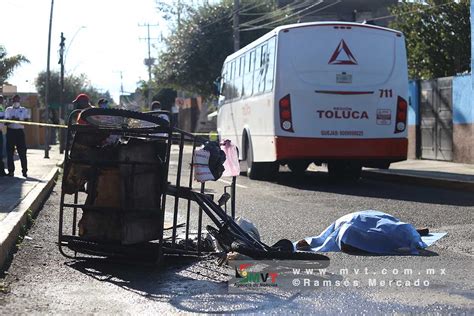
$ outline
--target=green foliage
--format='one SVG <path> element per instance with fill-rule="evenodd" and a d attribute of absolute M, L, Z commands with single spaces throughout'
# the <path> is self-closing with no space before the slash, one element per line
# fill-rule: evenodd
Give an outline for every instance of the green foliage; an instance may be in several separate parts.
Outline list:
<path fill-rule="evenodd" d="M 21 55 L 16 55 L 7 57 L 7 52 L 4 46 L 0 45 L 0 86 L 6 83 L 7 79 L 13 74 L 14 70 L 18 67 L 23 63 L 29 63 L 29 60 L 25 56 Z"/>
<path fill-rule="evenodd" d="M 87 78 L 83 73 L 79 76 L 69 75 L 64 78 L 64 87 L 63 96 L 64 104 L 70 104 L 80 92 L 88 94 L 93 104 L 96 104 L 99 98 L 103 97 L 111 100 L 110 94 L 108 91 L 105 93 L 101 93 L 96 89 L 87 83 Z M 60 104 L 60 91 L 61 87 L 60 80 L 60 73 L 54 71 L 50 72 L 49 101 L 50 104 Z M 41 72 L 36 79 L 36 87 L 41 99 L 42 103 L 45 97 L 46 79 L 46 72 Z"/>
<path fill-rule="evenodd" d="M 409 74 L 411 78 L 425 79 L 449 76 L 470 70 L 471 47 L 470 30 L 470 0 L 461 0 L 457 3 L 451 0 L 405 1 L 391 8 L 391 13 L 397 17 L 390 25 L 390 27 L 402 31 L 406 38 L 408 57 Z"/>
<path fill-rule="evenodd" d="M 155 69 L 155 77 L 159 85 L 168 86 L 178 89 L 196 93 L 209 97 L 212 93 L 212 82 L 219 76 L 223 62 L 227 56 L 233 52 L 233 32 L 232 27 L 233 1 L 225 0 L 217 4 L 211 5 L 204 5 L 187 14 L 180 22 L 180 26 L 166 39 L 167 49 L 160 57 L 158 65 Z M 242 0 L 241 7 L 240 26 L 248 31 L 240 31 L 240 42 L 242 47 L 261 36 L 277 25 L 295 21 L 284 18 L 286 10 L 276 9 L 274 0 Z M 247 23 L 259 19 L 256 29 L 253 29 L 256 23 Z M 259 28 L 258 25 L 265 25 Z"/>

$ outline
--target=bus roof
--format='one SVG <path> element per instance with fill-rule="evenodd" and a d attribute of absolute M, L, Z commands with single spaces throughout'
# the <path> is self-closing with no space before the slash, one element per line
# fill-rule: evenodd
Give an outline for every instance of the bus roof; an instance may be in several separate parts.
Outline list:
<path fill-rule="evenodd" d="M 273 36 L 277 34 L 281 31 L 286 30 L 304 27 L 317 26 L 341 26 L 360 27 L 378 30 L 392 32 L 400 36 L 403 34 L 400 31 L 375 25 L 359 23 L 351 22 L 329 21 L 323 22 L 314 22 L 298 23 L 279 26 L 270 31 L 254 41 L 245 46 L 227 57 L 224 62 L 232 59 L 246 51 L 249 50 Z"/>

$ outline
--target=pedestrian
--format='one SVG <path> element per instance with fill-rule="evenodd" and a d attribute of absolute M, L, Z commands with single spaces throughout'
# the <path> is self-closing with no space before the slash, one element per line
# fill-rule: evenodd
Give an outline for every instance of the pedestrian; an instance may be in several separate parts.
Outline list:
<path fill-rule="evenodd" d="M 101 108 L 109 108 L 108 102 L 109 103 L 107 99 L 103 98 L 100 98 L 98 101 L 98 107 Z"/>
<path fill-rule="evenodd" d="M 74 106 L 75 110 L 83 110 L 94 107 L 93 106 L 90 102 L 90 99 L 88 95 L 84 93 L 80 93 L 72 102 Z M 86 122 L 80 118 L 80 112 L 75 119 L 77 123 L 78 124 L 86 124 Z"/>
<path fill-rule="evenodd" d="M 77 96 L 72 102 L 72 105 L 73 103 L 75 109 L 80 109 L 82 110 L 93 107 L 91 103 L 90 104 L 90 99 L 88 95 L 84 93 L 82 93 L 78 95 Z"/>
<path fill-rule="evenodd" d="M 160 101 L 153 101 L 151 104 L 151 110 L 155 111 L 157 110 L 161 110 L 161 105 Z"/>
<path fill-rule="evenodd" d="M 19 123 L 6 123 L 7 127 L 6 139 L 7 149 L 7 158 L 8 176 L 14 176 L 15 165 L 14 164 L 14 151 L 16 147 L 20 159 L 23 175 L 26 179 L 28 170 L 27 168 L 26 143 L 24 129 L 24 125 Z M 30 118 L 30 114 L 28 110 L 20 105 L 20 98 L 18 94 L 13 97 L 13 105 L 6 108 L 5 113 L 5 119 L 9 120 L 24 121 L 28 121 Z"/>
<path fill-rule="evenodd" d="M 0 122 L 0 177 L 2 177 L 6 175 L 5 170 L 5 166 L 3 160 L 3 134 L 4 124 Z M 0 119 L 4 119 L 5 117 L 4 97 L 0 93 Z"/>
<path fill-rule="evenodd" d="M 159 102 L 161 101 L 154 101 L 151 103 L 151 107 L 152 111 L 162 111 L 161 103 Z M 161 113 L 157 116 L 167 121 L 168 122 L 170 122 L 170 117 L 169 112 L 165 111 L 163 111 L 165 113 Z"/>

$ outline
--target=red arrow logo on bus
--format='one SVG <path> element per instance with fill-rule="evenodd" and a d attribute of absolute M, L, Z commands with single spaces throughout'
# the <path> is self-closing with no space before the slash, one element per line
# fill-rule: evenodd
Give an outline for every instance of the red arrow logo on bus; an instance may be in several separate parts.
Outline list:
<path fill-rule="evenodd" d="M 328 64 L 341 65 L 356 65 L 358 64 L 356 59 L 343 39 L 342 39 L 334 52 L 331 57 L 328 63 Z"/>

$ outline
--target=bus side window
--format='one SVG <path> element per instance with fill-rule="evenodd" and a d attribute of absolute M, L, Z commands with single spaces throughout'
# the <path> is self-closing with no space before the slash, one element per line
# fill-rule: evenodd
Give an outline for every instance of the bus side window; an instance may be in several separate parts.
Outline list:
<path fill-rule="evenodd" d="M 223 97 L 223 101 L 224 103 L 228 100 L 229 96 L 228 94 L 229 78 L 229 70 L 228 63 L 227 63 L 223 65 L 222 76 L 221 82 L 222 82 L 221 88 L 221 92 L 220 92 Z"/>
<path fill-rule="evenodd" d="M 253 91 L 253 82 L 254 68 L 255 54 L 255 50 L 253 50 L 249 53 L 247 53 L 249 57 L 248 63 L 248 67 L 246 67 L 245 80 L 245 96 L 251 96 Z"/>
<path fill-rule="evenodd" d="M 268 61 L 267 52 L 267 44 L 263 44 L 261 50 L 261 65 L 260 70 L 258 76 L 258 92 L 262 94 L 265 90 L 265 80 L 266 74 L 268 70 L 268 64 L 267 59 Z"/>
<path fill-rule="evenodd" d="M 235 97 L 235 76 L 236 62 L 234 61 L 231 62 L 230 70 L 230 74 L 229 83 L 230 83 L 228 87 L 229 91 L 229 95 L 230 99 L 234 99 Z"/>
<path fill-rule="evenodd" d="M 274 73 L 275 65 L 275 53 L 276 49 L 275 42 L 275 37 L 272 37 L 268 42 L 267 55 L 267 67 L 266 65 L 267 70 L 265 76 L 265 92 L 269 92 L 273 90 Z"/>
<path fill-rule="evenodd" d="M 237 85 L 237 89 L 239 97 L 243 97 L 244 96 L 243 85 L 244 79 L 245 61 L 245 56 L 241 56 L 240 59 L 238 73 L 238 77 L 239 79 Z"/>
<path fill-rule="evenodd" d="M 258 46 L 256 50 L 255 65 L 253 79 L 253 95 L 258 94 L 259 90 L 258 88 L 261 75 L 260 76 L 261 60 L 262 46 Z"/>

